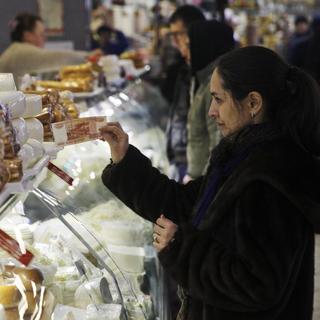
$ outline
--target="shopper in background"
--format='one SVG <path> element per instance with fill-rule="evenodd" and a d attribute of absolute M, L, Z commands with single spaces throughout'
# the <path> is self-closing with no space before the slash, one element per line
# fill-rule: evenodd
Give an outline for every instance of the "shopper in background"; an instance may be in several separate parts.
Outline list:
<path fill-rule="evenodd" d="M 92 49 L 100 48 L 105 55 L 120 55 L 129 48 L 129 44 L 128 40 L 124 34 L 124 33 L 109 26 L 103 25 L 98 28 L 96 32 L 97 36 L 97 40 L 93 40 Z"/>
<path fill-rule="evenodd" d="M 186 155 L 187 133 L 187 116 L 190 104 L 190 91 L 191 73 L 187 58 L 188 58 L 188 52 L 186 49 L 189 41 L 188 34 L 188 30 L 193 23 L 197 21 L 204 21 L 205 17 L 199 8 L 189 5 L 185 5 L 180 7 L 174 12 L 170 18 L 170 34 L 174 44 L 180 52 L 184 61 L 179 62 L 178 70 L 176 80 L 174 84 L 175 89 L 174 90 L 173 101 L 171 105 L 167 128 L 167 154 L 171 165 L 170 170 L 170 176 L 177 181 L 181 182 L 186 173 L 187 165 Z"/>
<path fill-rule="evenodd" d="M 35 15 L 27 13 L 23 13 L 16 16 L 13 21 L 10 22 L 11 34 L 11 45 L 4 51 L 0 57 L 0 72 L 9 73 L 13 73 L 13 74 L 17 82 L 19 76 L 22 76 L 27 73 L 38 73 L 58 70 L 61 66 L 71 64 L 77 64 L 85 62 L 86 58 L 91 54 L 87 52 L 81 51 L 53 50 L 47 50 L 43 48 L 46 40 L 45 31 L 45 27 L 41 18 Z M 98 52 L 91 53 L 94 54 Z"/>
<path fill-rule="evenodd" d="M 235 45 L 232 28 L 213 19 L 212 21 L 207 21 L 195 23 L 189 28 L 189 40 L 188 57 L 191 67 L 192 78 L 191 93 L 191 104 L 188 115 L 187 128 L 187 174 L 184 178 L 185 183 L 192 179 L 198 178 L 203 175 L 208 162 L 209 156 L 212 150 L 218 143 L 220 139 L 219 131 L 215 121 L 207 116 L 212 99 L 210 91 L 210 80 L 212 73 L 214 61 L 221 55 L 233 49 Z"/>
<path fill-rule="evenodd" d="M 309 22 L 307 17 L 302 15 L 298 15 L 295 19 L 294 24 L 295 28 L 294 32 L 290 38 L 288 43 L 288 47 L 287 52 L 288 60 L 291 64 L 293 62 L 292 60 L 296 58 L 294 57 L 295 53 L 295 48 L 300 42 L 304 40 L 308 37 L 310 36 L 310 29 Z"/>
<path fill-rule="evenodd" d="M 303 57 L 302 63 L 301 67 L 308 72 L 315 78 L 320 86 L 320 16 L 314 16 L 311 26 L 312 31 L 312 35 L 308 38 L 301 42 L 297 47 L 297 51 L 300 52 Z"/>
<path fill-rule="evenodd" d="M 113 163 L 106 167 L 102 175 L 103 182 L 114 194 L 139 215 L 155 223 L 154 232 L 154 245 L 159 253 L 159 258 L 166 271 L 179 283 L 185 293 L 185 298 L 179 319 L 228 320 L 312 320 L 314 269 L 314 232 L 320 232 L 320 193 L 319 189 L 320 173 L 319 161 L 320 151 L 320 92 L 313 78 L 300 69 L 287 64 L 274 52 L 264 47 L 246 47 L 229 52 L 218 59 L 211 80 L 210 89 L 213 98 L 209 114 L 217 123 L 223 138 L 212 154 L 206 175 L 184 185 L 174 182 L 151 166 L 151 162 L 134 147 L 128 144 L 128 136 L 118 123 L 110 123 L 101 129 L 102 136 L 110 145 Z"/>

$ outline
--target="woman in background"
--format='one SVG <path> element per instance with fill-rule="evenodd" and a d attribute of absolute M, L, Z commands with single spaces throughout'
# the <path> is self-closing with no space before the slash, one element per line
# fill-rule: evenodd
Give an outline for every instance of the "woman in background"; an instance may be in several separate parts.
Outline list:
<path fill-rule="evenodd" d="M 27 73 L 38 73 L 56 71 L 63 65 L 77 64 L 84 63 L 89 55 L 94 53 L 90 53 L 83 51 L 59 50 L 50 50 L 44 49 L 45 39 L 46 41 L 45 31 L 45 27 L 41 18 L 32 14 L 24 13 L 16 16 L 10 25 L 11 29 L 11 45 L 4 51 L 0 57 L 0 72 L 7 73 L 13 73 L 15 80 Z"/>

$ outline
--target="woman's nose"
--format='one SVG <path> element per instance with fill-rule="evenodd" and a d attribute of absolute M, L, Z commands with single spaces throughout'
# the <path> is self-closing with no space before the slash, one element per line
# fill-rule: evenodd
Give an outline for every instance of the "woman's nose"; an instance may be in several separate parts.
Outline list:
<path fill-rule="evenodd" d="M 208 116 L 212 118 L 216 118 L 218 115 L 218 110 L 215 105 L 214 101 L 212 101 L 208 112 Z"/>

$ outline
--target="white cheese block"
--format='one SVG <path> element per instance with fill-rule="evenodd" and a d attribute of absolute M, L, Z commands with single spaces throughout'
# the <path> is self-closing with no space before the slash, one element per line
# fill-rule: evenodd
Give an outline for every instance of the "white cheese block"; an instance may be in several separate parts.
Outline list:
<path fill-rule="evenodd" d="M 18 154 L 19 158 L 22 159 L 23 169 L 24 170 L 28 169 L 29 168 L 33 165 L 34 159 L 34 151 L 32 147 L 30 145 L 26 144 L 22 146 Z"/>
<path fill-rule="evenodd" d="M 28 118 L 33 117 L 41 113 L 42 111 L 42 100 L 41 96 L 33 94 L 26 94 L 26 109 L 24 114 L 23 115 L 24 118 Z"/>
<path fill-rule="evenodd" d="M 15 130 L 16 136 L 17 141 L 20 145 L 21 146 L 25 144 L 28 138 L 28 136 L 27 127 L 24 119 L 22 118 L 17 118 L 12 120 L 12 124 Z"/>
<path fill-rule="evenodd" d="M 91 304 L 87 306 L 86 319 L 89 320 L 121 320 L 122 318 L 122 311 L 123 313 L 122 306 L 119 304 L 103 304 L 95 305 Z"/>
<path fill-rule="evenodd" d="M 26 99 L 24 93 L 19 91 L 2 91 L 4 92 L 0 92 L 0 103 L 5 105 L 8 107 L 9 115 L 11 119 L 22 117 L 25 112 L 26 108 Z"/>
<path fill-rule="evenodd" d="M 42 124 L 38 119 L 32 118 L 30 118 L 25 120 L 27 128 L 28 137 L 32 139 L 35 139 L 41 142 L 43 142 L 44 136 L 44 129 Z"/>
<path fill-rule="evenodd" d="M 143 247 L 133 247 L 121 246 L 107 245 L 110 254 L 117 264 L 122 271 L 134 273 L 142 273 L 144 270 L 144 262 L 145 252 Z"/>
<path fill-rule="evenodd" d="M 12 73 L 0 73 L 0 91 L 16 91 L 17 89 L 15 83 L 14 78 Z"/>
<path fill-rule="evenodd" d="M 45 152 L 44 148 L 42 144 L 42 143 L 35 139 L 31 139 L 33 138 L 29 139 L 28 138 L 27 144 L 31 146 L 33 148 L 35 159 L 35 161 L 37 161 L 42 158 Z"/>

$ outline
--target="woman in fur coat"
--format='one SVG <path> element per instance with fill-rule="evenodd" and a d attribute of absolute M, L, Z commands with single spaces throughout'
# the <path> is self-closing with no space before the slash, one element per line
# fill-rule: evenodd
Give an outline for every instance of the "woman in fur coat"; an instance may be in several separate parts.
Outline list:
<path fill-rule="evenodd" d="M 320 168 L 317 159 L 320 154 L 320 94 L 315 81 L 300 69 L 289 66 L 275 53 L 268 49 L 260 47 L 246 47 L 225 54 L 217 61 L 210 83 L 212 101 L 208 116 L 215 120 L 223 137 L 218 146 L 213 150 L 206 175 L 183 185 L 170 180 L 151 165 L 150 161 L 128 142 L 128 137 L 118 123 L 110 123 L 101 130 L 102 137 L 110 144 L 113 163 L 107 166 L 102 175 L 103 182 L 114 194 L 139 215 L 155 223 L 154 232 L 154 245 L 159 253 L 159 259 L 166 270 L 180 285 L 184 298 L 178 319 L 207 320 L 312 320 L 314 268 L 314 233 L 320 230 Z"/>

